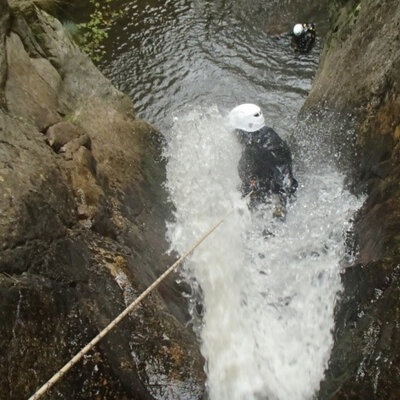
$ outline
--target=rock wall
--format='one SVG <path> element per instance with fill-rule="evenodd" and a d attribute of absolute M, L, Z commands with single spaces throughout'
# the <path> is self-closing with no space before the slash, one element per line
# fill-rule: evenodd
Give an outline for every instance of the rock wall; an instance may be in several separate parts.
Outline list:
<path fill-rule="evenodd" d="M 172 262 L 173 256 L 165 256 L 164 221 L 168 211 L 167 199 L 161 185 L 164 178 L 164 166 L 160 159 L 160 137 L 151 125 L 134 117 L 130 100 L 110 84 L 80 50 L 68 40 L 60 23 L 45 12 L 33 9 L 23 15 L 10 11 L 6 0 L 0 0 L 0 391 L 2 399 L 20 399 L 28 397 L 116 316 L 163 270 Z M 179 297 L 181 289 L 170 279 L 100 343 L 52 389 L 49 398 L 81 399 L 150 399 L 201 398 L 204 386 L 203 360 L 193 333 L 185 325 L 184 303 Z"/>
<path fill-rule="evenodd" d="M 346 120 L 351 130 L 331 132 L 336 138 L 336 151 L 346 153 L 351 165 L 349 177 L 355 192 L 367 194 L 367 199 L 355 220 L 354 232 L 357 257 L 355 264 L 346 268 L 342 276 L 344 288 L 336 313 L 335 345 L 319 398 L 324 399 L 396 399 L 400 398 L 400 225 L 400 34 L 400 2 L 392 0 L 343 0 L 334 2 L 332 6 L 332 30 L 326 44 L 312 90 L 301 112 L 303 119 L 318 119 L 321 126 L 327 123 L 324 114 L 335 115 L 336 123 L 343 124 Z M 355 147 L 347 146 L 348 136 L 354 134 Z"/>

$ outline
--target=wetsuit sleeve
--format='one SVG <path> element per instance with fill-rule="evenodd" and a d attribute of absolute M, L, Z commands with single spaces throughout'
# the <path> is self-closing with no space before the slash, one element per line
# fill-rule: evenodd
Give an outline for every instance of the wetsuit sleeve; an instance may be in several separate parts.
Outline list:
<path fill-rule="evenodd" d="M 297 180 L 294 178 L 292 168 L 292 158 L 290 150 L 286 142 L 281 139 L 278 144 L 277 142 L 277 146 L 271 149 L 271 153 L 275 159 L 276 171 L 276 176 L 274 177 L 275 185 L 276 185 L 275 192 L 280 194 L 286 198 L 293 194 L 296 190 L 298 185 Z"/>
<path fill-rule="evenodd" d="M 285 165 L 282 172 L 282 178 L 280 192 L 285 198 L 287 198 L 294 194 L 298 186 L 298 182 L 297 181 L 294 177 L 293 175 L 291 163 Z"/>
<path fill-rule="evenodd" d="M 316 35 L 314 30 L 310 28 L 306 31 L 304 39 L 304 51 L 306 52 L 310 52 L 315 42 L 315 37 Z"/>
<path fill-rule="evenodd" d="M 259 182 L 254 172 L 254 161 L 245 151 L 239 162 L 238 170 L 240 179 L 242 183 L 241 188 L 242 193 L 246 194 L 253 190 L 251 186 L 251 182 L 253 181 Z"/>

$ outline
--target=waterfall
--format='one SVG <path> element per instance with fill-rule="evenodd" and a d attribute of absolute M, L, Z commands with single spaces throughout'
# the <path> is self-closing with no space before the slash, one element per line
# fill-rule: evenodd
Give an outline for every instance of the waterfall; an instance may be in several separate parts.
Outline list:
<path fill-rule="evenodd" d="M 336 298 L 341 289 L 340 274 L 344 258 L 346 234 L 351 228 L 351 217 L 363 202 L 344 189 L 344 177 L 327 163 L 307 168 L 307 160 L 302 160 L 306 167 L 297 178 L 299 182 L 296 198 L 289 203 L 286 221 L 272 218 L 272 205 L 266 205 L 251 213 L 239 190 L 240 181 L 237 168 L 242 148 L 225 122 L 226 113 L 215 106 L 184 111 L 175 116 L 171 129 L 166 134 L 167 188 L 175 208 L 174 219 L 168 222 L 168 239 L 173 249 L 182 254 L 199 237 L 233 208 L 234 210 L 217 231 L 200 246 L 181 270 L 181 275 L 192 287 L 192 311 L 194 325 L 198 332 L 206 365 L 208 394 L 211 400 L 247 400 L 251 399 L 302 400 L 310 399 L 318 388 L 328 361 L 333 342 L 332 332 L 334 325 L 333 315 Z"/>

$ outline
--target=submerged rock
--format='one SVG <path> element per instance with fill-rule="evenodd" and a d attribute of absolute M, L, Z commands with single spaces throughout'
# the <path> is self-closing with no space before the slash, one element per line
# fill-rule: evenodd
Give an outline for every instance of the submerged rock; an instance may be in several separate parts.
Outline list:
<path fill-rule="evenodd" d="M 20 14 L 11 24 L 6 1 L 0 0 L 0 239 L 0 391 L 4 399 L 27 398 L 114 318 L 157 276 L 175 259 L 165 255 L 167 245 L 164 239 L 164 221 L 169 212 L 169 206 L 163 189 L 164 165 L 159 161 L 160 143 L 158 132 L 149 124 L 134 117 L 130 100 L 110 84 L 79 49 L 66 38 L 58 21 L 40 10 L 29 14 L 29 24 Z M 185 301 L 178 295 L 181 290 L 171 277 L 100 343 L 52 389 L 49 398 L 154 399 L 194 399 L 202 397 L 204 386 L 203 362 L 195 336 L 186 323 Z M 28 27 L 35 23 L 35 34 Z"/>

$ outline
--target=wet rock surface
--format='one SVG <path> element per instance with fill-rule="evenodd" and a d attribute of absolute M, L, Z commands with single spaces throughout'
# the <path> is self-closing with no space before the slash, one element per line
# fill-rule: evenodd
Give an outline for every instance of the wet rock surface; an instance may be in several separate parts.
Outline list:
<path fill-rule="evenodd" d="M 6 78 L 7 68 L 6 56 L 5 47 L 5 34 L 9 27 L 10 22 L 9 13 L 9 9 L 6 0 L 0 0 L 0 97 L 0 105 L 4 107 L 4 87 Z"/>
<path fill-rule="evenodd" d="M 173 256 L 165 256 L 164 221 L 169 212 L 169 205 L 161 185 L 164 179 L 164 165 L 160 160 L 159 134 L 152 126 L 134 117 L 130 100 L 112 86 L 85 56 L 64 36 L 60 22 L 43 12 L 30 13 L 27 21 L 23 16 L 9 15 L 6 0 L 0 0 L 0 322 L 0 397 L 6 399 L 27 398 L 114 318 L 162 271 L 173 262 Z M 204 386 L 203 362 L 195 336 L 186 324 L 185 304 L 172 277 L 100 343 L 51 390 L 48 398 L 73 399 L 192 399 L 201 398 Z M 35 34 L 28 27 L 35 23 Z"/>
<path fill-rule="evenodd" d="M 324 114 L 335 114 L 339 124 L 348 123 L 354 133 L 353 147 L 348 146 L 349 131 L 336 132 L 336 151 L 345 155 L 352 168 L 348 171 L 350 184 L 357 193 L 367 193 L 367 200 L 355 219 L 354 232 L 357 259 L 355 264 L 347 267 L 342 276 L 344 288 L 336 312 L 335 344 L 319 397 L 323 399 L 400 399 L 400 333 L 398 324 L 400 307 L 399 284 L 400 249 L 399 245 L 400 205 L 399 131 L 400 127 L 400 4 L 395 1 L 362 1 L 338 1 L 332 6 L 333 26 L 325 47 L 313 88 L 302 110 L 302 118 L 319 118 L 324 124 Z"/>
<path fill-rule="evenodd" d="M 63 121 L 51 126 L 46 132 L 47 141 L 54 151 L 59 152 L 61 148 L 70 142 L 75 140 L 84 135 L 83 131 L 82 131 L 75 125 L 67 121 Z M 87 141 L 86 145 L 88 146 L 90 142 L 90 139 L 87 135 Z M 82 145 L 77 148 L 84 146 L 85 142 L 82 142 Z"/>

